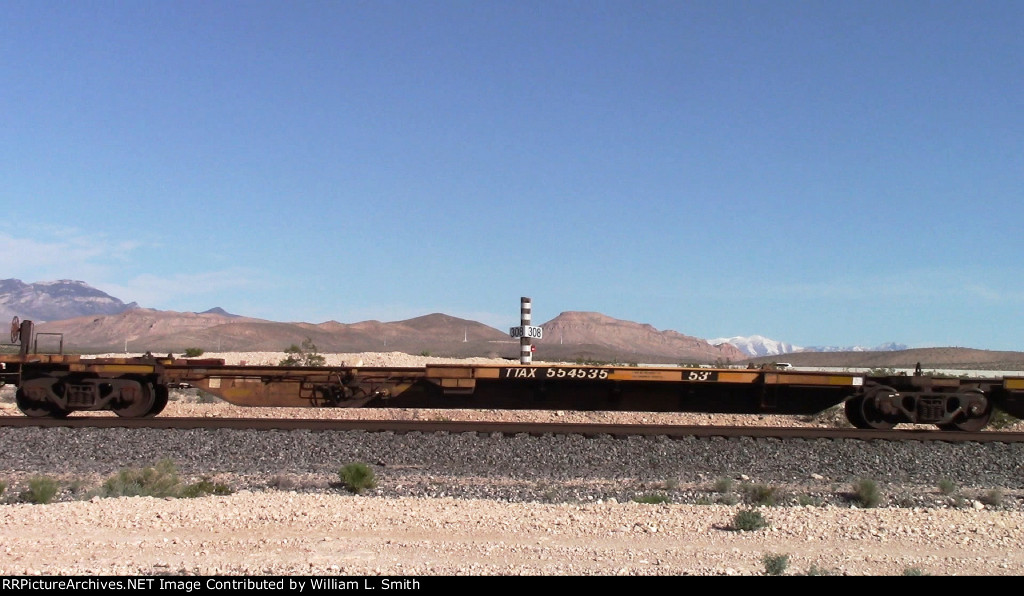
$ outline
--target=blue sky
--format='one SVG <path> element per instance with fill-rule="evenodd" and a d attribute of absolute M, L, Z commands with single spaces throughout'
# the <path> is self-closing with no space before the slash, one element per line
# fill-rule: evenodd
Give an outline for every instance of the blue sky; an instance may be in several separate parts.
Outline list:
<path fill-rule="evenodd" d="M 537 324 L 568 310 L 592 311 L 705 338 L 759 334 L 800 345 L 902 344 L 1024 350 L 1024 2 L 1014 1 L 452 1 L 7 1 L 0 22 L 0 278 L 82 280 L 123 300 L 162 310 L 201 311 L 218 305 L 234 313 L 282 321 L 395 321 L 439 311 L 504 328 L 518 324 L 520 296 L 532 297 Z"/>

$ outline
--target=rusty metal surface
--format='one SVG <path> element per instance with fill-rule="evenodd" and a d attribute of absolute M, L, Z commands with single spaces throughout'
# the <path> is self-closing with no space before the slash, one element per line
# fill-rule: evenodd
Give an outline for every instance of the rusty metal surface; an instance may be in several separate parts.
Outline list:
<path fill-rule="evenodd" d="M 414 383 L 426 378 L 426 369 L 421 367 L 388 367 L 359 369 L 354 367 L 296 367 L 228 365 L 218 364 L 175 363 L 164 366 L 165 376 L 173 383 L 186 383 L 215 395 L 234 405 L 254 407 L 309 407 L 313 406 L 358 407 L 375 398 L 400 394 Z"/>

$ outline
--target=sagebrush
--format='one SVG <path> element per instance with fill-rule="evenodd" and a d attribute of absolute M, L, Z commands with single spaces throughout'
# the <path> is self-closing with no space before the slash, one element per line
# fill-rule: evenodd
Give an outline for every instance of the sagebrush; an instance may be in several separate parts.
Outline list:
<path fill-rule="evenodd" d="M 343 485 L 351 492 L 357 494 L 369 489 L 376 488 L 377 482 L 375 475 L 371 467 L 364 463 L 351 463 L 346 465 L 339 470 L 339 477 Z"/>

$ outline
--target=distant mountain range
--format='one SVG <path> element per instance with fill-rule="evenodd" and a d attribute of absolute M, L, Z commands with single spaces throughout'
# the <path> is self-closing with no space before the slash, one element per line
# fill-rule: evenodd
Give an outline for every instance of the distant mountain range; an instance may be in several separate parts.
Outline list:
<path fill-rule="evenodd" d="M 40 336 L 42 341 L 63 341 L 64 349 L 85 352 L 181 352 L 190 347 L 208 351 L 280 351 L 309 339 L 323 352 L 393 351 L 454 357 L 485 356 L 519 359 L 519 341 L 510 338 L 506 330 L 499 330 L 480 323 L 439 313 L 396 322 L 366 321 L 348 324 L 331 321 L 318 324 L 270 321 L 231 314 L 218 307 L 199 313 L 152 310 L 125 303 L 79 281 L 64 280 L 31 284 L 12 279 L 0 282 L 0 305 L 4 316 L 35 320 L 37 330 L 51 335 Z M 672 331 L 660 331 L 648 325 L 619 320 L 597 313 L 566 312 L 542 325 L 546 337 L 533 341 L 538 357 L 550 360 L 664 363 L 691 363 L 738 362 L 747 356 L 731 344 L 713 345 L 704 340 Z"/>
<path fill-rule="evenodd" d="M 160 311 L 126 303 L 80 281 L 64 280 L 27 284 L 15 279 L 0 280 L 0 316 L 35 320 L 37 331 L 47 334 L 38 336 L 41 350 L 57 349 L 45 343 L 63 341 L 64 351 L 180 353 L 191 347 L 209 352 L 248 351 L 280 351 L 309 339 L 323 352 L 400 352 L 447 357 L 500 357 L 519 360 L 519 341 L 509 337 L 507 331 L 440 313 L 395 322 L 367 321 L 348 324 L 332 321 L 319 324 L 269 321 L 232 314 L 219 307 L 202 312 Z M 922 362 L 933 367 L 967 364 L 1016 370 L 1024 365 L 1024 353 L 946 348 L 910 350 L 899 344 L 886 344 L 875 348 L 801 347 L 759 336 L 736 337 L 707 340 L 591 312 L 567 311 L 540 325 L 544 330 L 544 338 L 534 341 L 536 359 L 549 361 L 687 364 L 761 364 L 783 356 L 796 366 L 895 366 L 894 362 Z"/>

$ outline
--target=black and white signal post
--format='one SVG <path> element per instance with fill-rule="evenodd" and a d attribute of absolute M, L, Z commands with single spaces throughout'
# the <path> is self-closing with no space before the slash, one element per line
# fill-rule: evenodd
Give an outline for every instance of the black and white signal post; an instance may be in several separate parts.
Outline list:
<path fill-rule="evenodd" d="M 521 297 L 521 326 L 510 328 L 510 336 L 513 338 L 519 338 L 521 354 L 520 359 L 521 364 L 530 364 L 532 357 L 532 350 L 531 339 L 542 339 L 542 327 L 531 326 L 532 318 L 531 312 L 532 304 L 532 300 L 528 297 Z"/>

